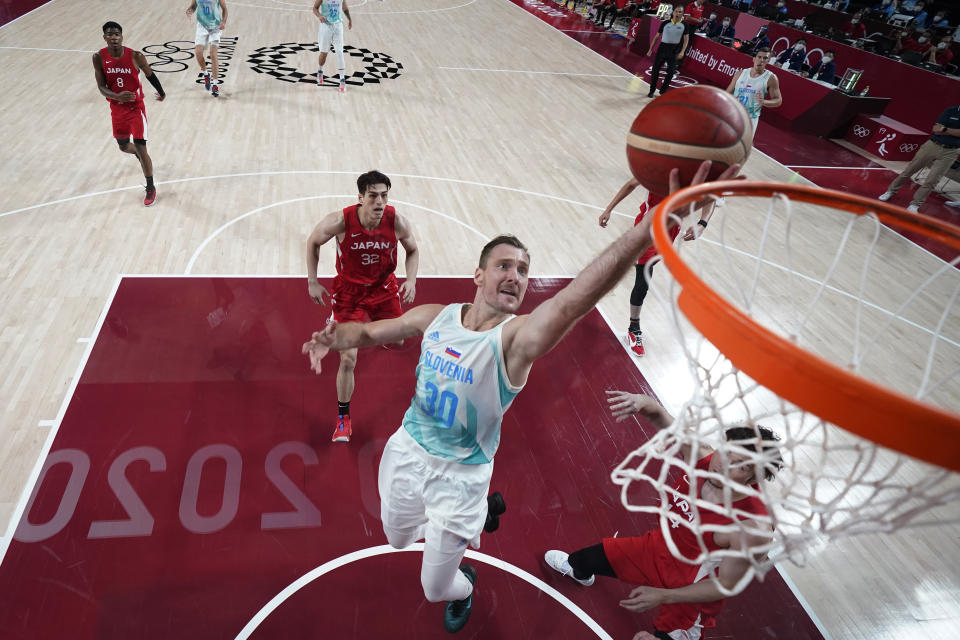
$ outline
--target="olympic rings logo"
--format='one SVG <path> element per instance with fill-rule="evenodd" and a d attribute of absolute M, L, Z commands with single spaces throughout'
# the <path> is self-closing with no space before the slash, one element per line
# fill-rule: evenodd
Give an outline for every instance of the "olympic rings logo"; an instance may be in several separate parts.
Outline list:
<path fill-rule="evenodd" d="M 856 137 L 863 138 L 868 137 L 872 132 L 868 129 L 860 125 L 855 125 L 853 128 L 853 132 Z"/>
<path fill-rule="evenodd" d="M 904 143 L 899 146 L 899 151 L 904 153 L 909 152 L 915 151 L 919 146 L 918 144 L 914 143 Z"/>

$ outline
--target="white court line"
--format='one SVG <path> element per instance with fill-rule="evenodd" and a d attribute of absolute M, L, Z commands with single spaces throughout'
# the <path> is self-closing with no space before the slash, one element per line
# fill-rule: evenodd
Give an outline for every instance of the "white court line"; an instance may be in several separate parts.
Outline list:
<path fill-rule="evenodd" d="M 77 50 L 65 49 L 43 48 L 22 47 L 6 46 L 0 46 L 0 49 L 18 50 L 35 51 L 45 51 L 64 52 L 95 53 L 91 50 Z"/>
<path fill-rule="evenodd" d="M 458 67 L 452 67 L 440 66 L 439 69 L 450 70 L 475 71 L 484 72 L 510 73 L 533 74 L 552 75 L 575 76 L 600 77 L 622 78 L 631 77 L 624 74 L 598 74 L 576 73 L 562 72 L 542 71 L 522 70 L 504 69 L 482 68 Z"/>
<path fill-rule="evenodd" d="M 187 265 L 184 273 L 189 274 L 200 254 L 209 243 L 220 233 L 239 221 L 257 213 L 276 207 L 292 203 L 318 199 L 335 198 L 349 198 L 353 196 L 337 195 L 321 195 L 304 197 L 277 202 L 251 210 L 229 221 L 210 234 L 195 251 Z M 458 219 L 438 211 L 416 204 L 391 198 L 390 201 L 440 216 L 464 227 L 477 234 L 486 242 L 490 238 L 472 226 Z"/>
<path fill-rule="evenodd" d="M 807 168 L 812 169 L 828 169 L 851 170 L 880 170 L 895 171 L 885 167 L 855 167 L 821 166 L 786 165 L 782 165 L 788 168 L 793 169 Z"/>
<path fill-rule="evenodd" d="M 482 182 L 459 179 L 389 172 L 390 176 L 428 180 L 483 187 L 498 190 L 524 194 L 530 196 L 548 199 L 602 211 L 602 207 L 554 195 L 536 192 L 518 188 L 506 187 Z M 305 170 L 242 172 L 241 173 L 183 178 L 156 182 L 157 186 L 207 180 L 246 177 L 257 177 L 269 175 L 359 175 L 364 171 Z M 6 212 L 0 213 L 0 218 L 11 215 L 44 207 L 87 198 L 129 190 L 143 190 L 143 185 L 139 184 L 134 186 L 122 187 L 63 198 L 56 200 L 20 208 Z"/>
<path fill-rule="evenodd" d="M 90 338 L 77 338 L 76 342 L 79 343 L 85 343 L 90 342 Z"/>
<path fill-rule="evenodd" d="M 55 420 L 41 420 L 38 422 L 38 426 L 43 427 L 48 427 L 53 426 L 57 423 L 56 422 Z"/>
<path fill-rule="evenodd" d="M 7 533 L 0 540 L 0 565 L 2 563 L 18 524 L 23 516 L 28 501 L 37 482 L 40 473 L 61 425 L 68 406 L 73 397 L 80 378 L 92 351 L 94 341 L 90 340 L 85 349 L 56 417 L 39 454 L 21 495 L 15 507 L 8 524 Z M 94 339 L 99 335 L 110 307 L 122 280 L 123 276 L 118 276 L 101 312 L 92 335 Z"/>
<path fill-rule="evenodd" d="M 359 550 L 331 560 L 303 575 L 281 591 L 257 612 L 237 635 L 235 640 L 246 640 L 273 611 L 298 591 L 313 581 L 338 568 L 359 560 L 384 554 L 423 551 L 424 543 L 415 543 L 404 549 L 396 549 L 388 545 L 382 545 Z M 602 640 L 613 640 L 611 636 L 604 631 L 602 627 L 581 609 L 561 593 L 533 575 L 515 566 L 497 558 L 468 549 L 465 557 L 490 565 L 519 578 L 537 588 L 561 604 L 578 618 Z"/>
<path fill-rule="evenodd" d="M 56 0 L 47 0 L 47 2 L 24 14 L 2 25 L 0 25 L 0 29 L 10 25 L 19 20 L 53 3 Z"/>
<path fill-rule="evenodd" d="M 403 11 L 351 11 L 354 13 L 368 15 L 407 14 L 420 14 L 447 11 L 459 9 L 473 4 L 478 0 L 470 0 L 462 4 L 451 7 L 446 7 L 430 9 Z M 280 7 L 274 7 L 248 4 L 236 2 L 230 2 L 231 6 L 241 6 L 253 8 L 277 11 L 285 11 L 308 12 L 312 13 L 312 9 L 288 9 Z"/>

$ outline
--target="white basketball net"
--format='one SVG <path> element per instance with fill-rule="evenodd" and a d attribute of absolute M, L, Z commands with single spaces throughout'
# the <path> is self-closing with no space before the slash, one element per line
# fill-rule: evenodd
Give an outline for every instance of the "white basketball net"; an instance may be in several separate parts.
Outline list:
<path fill-rule="evenodd" d="M 838 538 L 960 520 L 958 474 L 920 462 L 850 434 L 783 400 L 737 369 L 690 325 L 675 304 L 679 286 L 662 265 L 650 288 L 669 309 L 694 382 L 692 397 L 676 415 L 676 421 L 629 455 L 611 474 L 627 510 L 657 514 L 671 553 L 689 563 L 708 566 L 732 555 L 748 559 L 752 568 L 734 589 L 721 589 L 730 596 L 785 558 L 801 566 L 817 547 Z M 931 404 L 956 411 L 960 404 L 960 276 L 957 257 L 949 265 L 903 239 L 871 215 L 858 216 L 777 196 L 771 199 L 732 197 L 713 219 L 709 232 L 698 240 L 675 245 L 687 264 L 711 287 L 761 325 L 831 362 L 844 364 L 863 377 Z M 727 476 L 699 470 L 677 457 L 682 447 L 691 447 L 694 463 L 711 449 L 724 459 L 730 454 L 747 455 L 759 478 L 774 458 L 724 441 L 726 428 L 766 426 L 779 434 L 783 467 L 772 481 L 744 487 Z M 704 536 L 718 531 L 760 534 L 772 530 L 765 542 L 741 551 L 708 551 Z M 761 498 L 770 514 L 763 517 L 733 511 L 732 491 Z M 708 478 L 723 484 L 725 497 L 719 505 L 697 496 L 698 480 Z M 695 534 L 700 552 L 684 555 L 673 538 L 684 529 Z M 702 515 L 710 511 L 725 515 L 733 524 L 702 525 Z M 670 515 L 669 503 L 686 501 L 687 520 Z M 685 473 L 692 490 L 683 496 L 673 489 Z"/>

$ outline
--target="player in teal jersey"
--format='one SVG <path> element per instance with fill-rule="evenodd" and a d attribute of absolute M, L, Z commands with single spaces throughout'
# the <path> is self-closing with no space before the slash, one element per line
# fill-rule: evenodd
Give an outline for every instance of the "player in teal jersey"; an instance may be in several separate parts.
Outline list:
<path fill-rule="evenodd" d="M 477 571 L 461 561 L 468 545 L 478 549 L 488 510 L 487 498 L 503 415 L 524 385 L 534 361 L 547 353 L 619 282 L 640 254 L 651 246 L 651 216 L 646 217 L 598 255 L 569 285 L 528 314 L 516 315 L 528 286 L 529 254 L 524 245 L 514 236 L 497 236 L 484 247 L 473 278 L 477 288 L 472 304 L 421 305 L 396 318 L 368 323 L 330 323 L 302 347 L 316 373 L 321 371 L 321 360 L 327 352 L 396 342 L 416 337 L 422 338 L 415 394 L 398 430 L 389 438 L 381 461 L 378 482 L 381 500 L 381 519 L 388 542 L 397 549 L 425 539 L 420 579 L 426 598 L 431 602 L 447 601 L 443 622 L 448 633 L 461 630 L 470 616 Z M 711 162 L 703 162 L 692 183 L 704 182 Z M 717 178 L 721 180 L 735 177 L 740 167 L 735 164 Z M 670 176 L 671 192 L 679 190 L 679 172 L 675 169 Z M 674 212 L 679 218 L 688 214 L 689 208 Z"/>
<path fill-rule="evenodd" d="M 352 21 L 346 0 L 316 0 L 313 10 L 320 22 L 318 30 L 319 68 L 317 72 L 317 83 L 320 87 L 324 82 L 323 66 L 332 43 L 337 57 L 339 80 L 339 91 L 344 92 L 346 87 L 345 76 L 345 59 L 343 49 L 343 30 L 342 15 L 346 16 L 348 29 L 352 30 Z"/>
<path fill-rule="evenodd" d="M 193 0 L 186 11 L 186 15 L 190 16 L 195 10 L 197 20 L 195 40 L 195 55 L 204 77 L 204 86 L 215 97 L 219 97 L 219 72 L 218 49 L 222 33 L 225 28 L 228 12 L 225 0 Z M 207 70 L 204 48 L 209 45 L 212 68 L 212 76 Z"/>

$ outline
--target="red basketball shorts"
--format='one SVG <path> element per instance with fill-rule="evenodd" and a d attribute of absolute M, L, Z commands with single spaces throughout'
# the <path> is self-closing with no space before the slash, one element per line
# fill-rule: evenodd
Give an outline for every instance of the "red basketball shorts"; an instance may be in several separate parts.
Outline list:
<path fill-rule="evenodd" d="M 659 529 L 655 529 L 637 537 L 615 538 L 606 538 L 602 541 L 605 554 L 618 578 L 626 582 L 660 588 L 678 588 L 694 583 L 699 567 L 679 561 L 671 555 Z M 682 603 L 661 605 L 654 623 L 655 628 L 668 633 L 678 630 L 685 630 L 698 626 L 711 627 L 715 625 L 714 618 L 722 607 L 723 600 L 707 603 Z"/>
<path fill-rule="evenodd" d="M 147 119 L 144 105 L 141 103 L 134 107 L 111 108 L 111 113 L 114 139 L 122 140 L 126 140 L 130 138 L 137 140 L 147 140 Z"/>
<path fill-rule="evenodd" d="M 402 312 L 396 279 L 392 276 L 384 283 L 376 287 L 368 287 L 347 282 L 338 276 L 334 279 L 333 290 L 333 318 L 338 322 L 358 322 L 371 321 L 399 317 Z"/>

